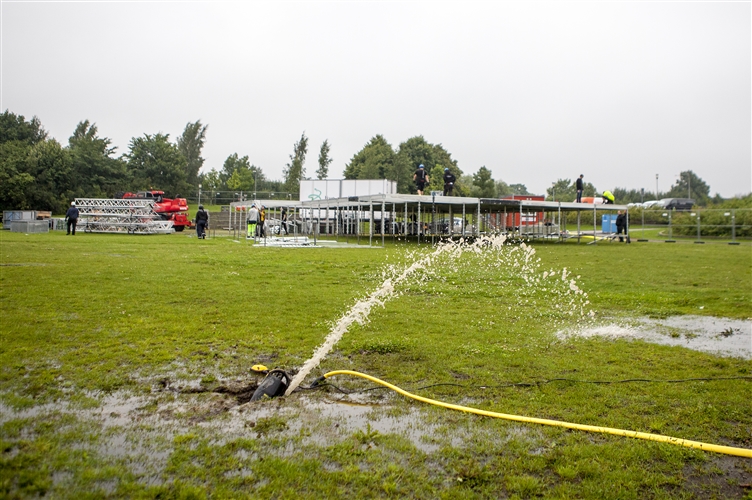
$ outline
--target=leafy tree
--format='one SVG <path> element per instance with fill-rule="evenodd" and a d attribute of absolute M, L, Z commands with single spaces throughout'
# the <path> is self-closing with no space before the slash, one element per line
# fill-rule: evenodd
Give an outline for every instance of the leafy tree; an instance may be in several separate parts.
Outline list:
<path fill-rule="evenodd" d="M 495 181 L 493 180 L 491 171 L 484 166 L 482 166 L 473 176 L 473 181 L 472 196 L 479 198 L 493 198 L 496 193 Z"/>
<path fill-rule="evenodd" d="M 118 191 L 125 191 L 128 187 L 128 173 L 126 164 L 123 160 L 112 157 L 116 148 L 111 146 L 111 140 L 107 138 L 100 138 L 97 134 L 96 124 L 91 124 L 87 119 L 78 124 L 73 134 L 69 139 L 68 149 L 71 153 L 72 163 L 72 174 L 75 187 L 72 194 L 76 197 L 112 197 Z"/>
<path fill-rule="evenodd" d="M 0 117 L 0 206 L 4 209 L 27 209 L 63 211 L 70 200 L 71 192 L 71 157 L 69 151 L 63 149 L 57 141 L 46 139 L 47 135 L 36 116 L 27 122 L 23 116 L 13 114 L 6 110 Z"/>
<path fill-rule="evenodd" d="M 47 139 L 47 133 L 42 127 L 40 120 L 35 115 L 28 123 L 22 115 L 16 115 L 10 112 L 7 109 L 0 117 L 0 144 L 12 141 L 19 141 L 29 145 L 32 145 Z"/>
<path fill-rule="evenodd" d="M 690 170 L 680 172 L 678 180 L 674 184 L 666 195 L 665 198 L 690 198 L 694 199 L 697 205 L 707 205 L 710 198 L 710 187 L 700 178 Z"/>
<path fill-rule="evenodd" d="M 34 183 L 34 177 L 27 170 L 27 161 L 31 146 L 17 140 L 0 143 L 0 206 L 3 210 L 24 209 L 29 209 L 33 208 L 27 199 L 26 194 Z"/>
<path fill-rule="evenodd" d="M 558 179 L 552 186 L 546 190 L 547 199 L 550 201 L 573 202 L 576 200 L 576 183 L 570 179 Z M 588 182 L 583 182 L 583 197 L 595 197 L 600 195 L 593 184 Z M 613 192 L 618 203 L 620 203 L 615 189 Z"/>
<path fill-rule="evenodd" d="M 612 192 L 615 198 L 615 203 L 620 204 L 636 203 L 640 203 L 653 197 L 646 198 L 639 190 L 634 189 L 628 190 L 625 188 L 614 188 Z"/>
<path fill-rule="evenodd" d="M 223 171 L 228 175 L 225 186 L 231 190 L 236 191 L 254 192 L 259 190 L 260 185 L 264 182 L 265 178 L 263 173 L 260 168 L 250 164 L 248 155 L 238 158 L 237 152 L 227 158 L 223 166 Z"/>
<path fill-rule="evenodd" d="M 215 192 L 219 191 L 222 185 L 220 181 L 220 173 L 216 169 L 212 169 L 208 172 L 199 174 L 198 181 L 202 186 L 202 191 L 210 193 L 211 198 L 213 198 Z"/>
<path fill-rule="evenodd" d="M 501 180 L 497 180 L 495 183 L 495 195 L 498 199 L 504 196 L 515 194 L 514 193 L 513 189 L 505 182 Z"/>
<path fill-rule="evenodd" d="M 430 180 L 428 190 L 443 190 L 443 169 L 448 167 L 458 180 L 455 184 L 454 193 L 461 196 L 468 190 L 462 180 L 463 173 L 455 160 L 451 158 L 451 154 L 440 144 L 432 144 L 428 142 L 421 136 L 415 136 L 400 144 L 397 154 L 397 160 L 394 180 L 398 181 L 398 192 L 409 193 L 415 193 L 416 189 L 412 179 L 413 174 L 420 164 L 424 165 Z"/>
<path fill-rule="evenodd" d="M 204 163 L 204 158 L 201 157 L 201 152 L 205 142 L 208 125 L 202 125 L 199 120 L 194 123 L 188 123 L 185 128 L 182 135 L 177 140 L 177 147 L 186 160 L 186 181 L 191 186 L 196 186 L 198 183 L 198 174 Z"/>
<path fill-rule="evenodd" d="M 393 177 L 396 167 L 396 155 L 392 147 L 382 135 L 376 135 L 365 145 L 363 149 L 354 155 L 350 161 L 345 167 L 343 174 L 346 179 L 379 179 L 398 180 Z"/>
<path fill-rule="evenodd" d="M 513 192 L 509 194 L 530 195 L 533 193 L 530 193 L 525 185 L 517 183 L 518 184 L 510 184 L 509 187 L 512 191 Z"/>
<path fill-rule="evenodd" d="M 304 164 L 307 151 L 307 147 L 308 139 L 303 132 L 299 141 L 294 144 L 294 152 L 290 156 L 291 162 L 287 164 L 283 172 L 285 180 L 285 190 L 290 193 L 299 194 L 300 190 L 300 180 L 304 178 L 305 174 Z"/>
<path fill-rule="evenodd" d="M 547 189 L 547 195 L 546 197 L 548 201 L 558 201 L 571 202 L 576 200 L 576 190 L 575 185 L 571 179 L 558 179 L 552 186 Z"/>
<path fill-rule="evenodd" d="M 156 189 L 163 190 L 169 196 L 175 196 L 183 192 L 187 192 L 190 188 L 186 181 L 186 160 L 175 145 L 169 142 L 169 135 L 158 133 L 154 135 L 146 134 L 142 137 L 133 138 L 130 143 L 130 150 L 126 156 L 128 163 L 128 167 L 133 179 L 132 184 L 133 189 Z"/>
<path fill-rule="evenodd" d="M 34 177 L 34 183 L 26 188 L 26 199 L 30 206 L 36 209 L 55 211 L 59 213 L 64 211 L 71 197 L 71 180 L 72 164 L 70 152 L 62 147 L 56 140 L 52 139 L 36 143 L 31 148 L 27 163 L 28 172 Z"/>
<path fill-rule="evenodd" d="M 329 165 L 332 163 L 333 159 L 329 157 L 330 147 L 327 139 L 322 144 L 320 150 L 318 162 L 319 168 L 317 171 L 317 179 L 323 179 L 327 178 L 328 174 Z"/>

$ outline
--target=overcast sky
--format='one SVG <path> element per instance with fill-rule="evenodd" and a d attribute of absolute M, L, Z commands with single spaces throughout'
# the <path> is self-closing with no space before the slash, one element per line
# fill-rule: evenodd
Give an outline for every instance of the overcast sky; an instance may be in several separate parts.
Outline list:
<path fill-rule="evenodd" d="M 433 0 L 404 2 L 332 1 L 197 2 L 2 2 L 2 108 L 29 118 L 36 115 L 50 135 L 65 145 L 78 122 L 87 119 L 97 124 L 100 136 L 109 137 L 122 155 L 133 137 L 163 132 L 174 141 L 189 121 L 208 124 L 204 171 L 221 166 L 229 154 L 245 155 L 270 178 L 278 179 L 303 131 L 309 138 L 306 175 L 315 176 L 320 145 L 327 138 L 331 146 L 330 178 L 341 178 L 345 165 L 375 134 L 381 134 L 397 149 L 400 143 L 416 135 L 445 147 L 467 175 L 485 164 L 497 180 L 525 184 L 531 192 L 542 193 L 558 178 L 574 179 L 581 173 L 600 190 L 619 187 L 654 190 L 667 191 L 683 170 L 692 170 L 725 198 L 752 190 L 752 51 L 750 2 L 463 2 Z"/>

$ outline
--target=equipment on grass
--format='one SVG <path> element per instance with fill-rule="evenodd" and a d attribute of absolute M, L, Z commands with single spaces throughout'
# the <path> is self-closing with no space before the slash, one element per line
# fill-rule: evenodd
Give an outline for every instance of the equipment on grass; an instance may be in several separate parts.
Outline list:
<path fill-rule="evenodd" d="M 115 197 L 125 199 L 142 199 L 154 201 L 154 212 L 158 214 L 162 219 L 172 221 L 172 226 L 176 232 L 181 232 L 186 228 L 191 229 L 193 226 L 187 214 L 188 208 L 187 199 L 178 197 L 172 198 L 164 198 L 164 191 L 154 190 L 145 191 L 118 193 Z"/>
<path fill-rule="evenodd" d="M 154 210 L 154 201 L 143 199 L 97 199 L 77 198 L 75 202 L 79 212 L 77 228 L 82 229 L 86 232 L 99 233 L 155 234 L 168 234 L 173 232 L 173 221 L 163 220 Z"/>
<path fill-rule="evenodd" d="M 256 401 L 265 397 L 273 398 L 284 394 L 288 387 L 290 382 L 290 377 L 286 372 L 280 369 L 275 369 L 270 371 L 269 371 L 263 381 L 261 382 L 251 398 L 251 401 Z"/>

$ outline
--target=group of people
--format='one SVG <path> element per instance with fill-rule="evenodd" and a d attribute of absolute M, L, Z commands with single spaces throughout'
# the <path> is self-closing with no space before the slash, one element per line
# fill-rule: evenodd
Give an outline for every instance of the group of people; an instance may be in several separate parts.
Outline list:
<path fill-rule="evenodd" d="M 266 237 L 266 207 L 260 204 L 254 203 L 248 211 L 247 218 L 247 233 L 246 238 L 249 239 L 257 237 L 263 238 Z M 279 234 L 281 235 L 284 230 L 285 235 L 289 234 L 287 222 L 288 222 L 288 212 L 286 207 L 281 208 Z"/>
<path fill-rule="evenodd" d="M 414 174 L 413 179 L 416 185 L 417 195 L 423 195 L 425 187 L 430 181 L 429 176 L 423 164 L 420 164 Z M 443 177 L 444 183 L 443 196 L 452 196 L 454 185 L 456 178 L 454 174 L 452 174 L 449 168 L 444 168 L 444 172 Z"/>

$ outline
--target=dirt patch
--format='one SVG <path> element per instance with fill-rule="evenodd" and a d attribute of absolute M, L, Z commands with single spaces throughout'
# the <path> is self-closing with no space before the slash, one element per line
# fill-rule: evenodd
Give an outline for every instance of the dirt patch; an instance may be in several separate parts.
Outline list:
<path fill-rule="evenodd" d="M 741 461 L 729 456 L 712 455 L 704 462 L 685 466 L 683 471 L 686 478 L 684 489 L 700 498 L 748 498 L 746 494 L 752 494 L 752 464 L 747 461 Z"/>

